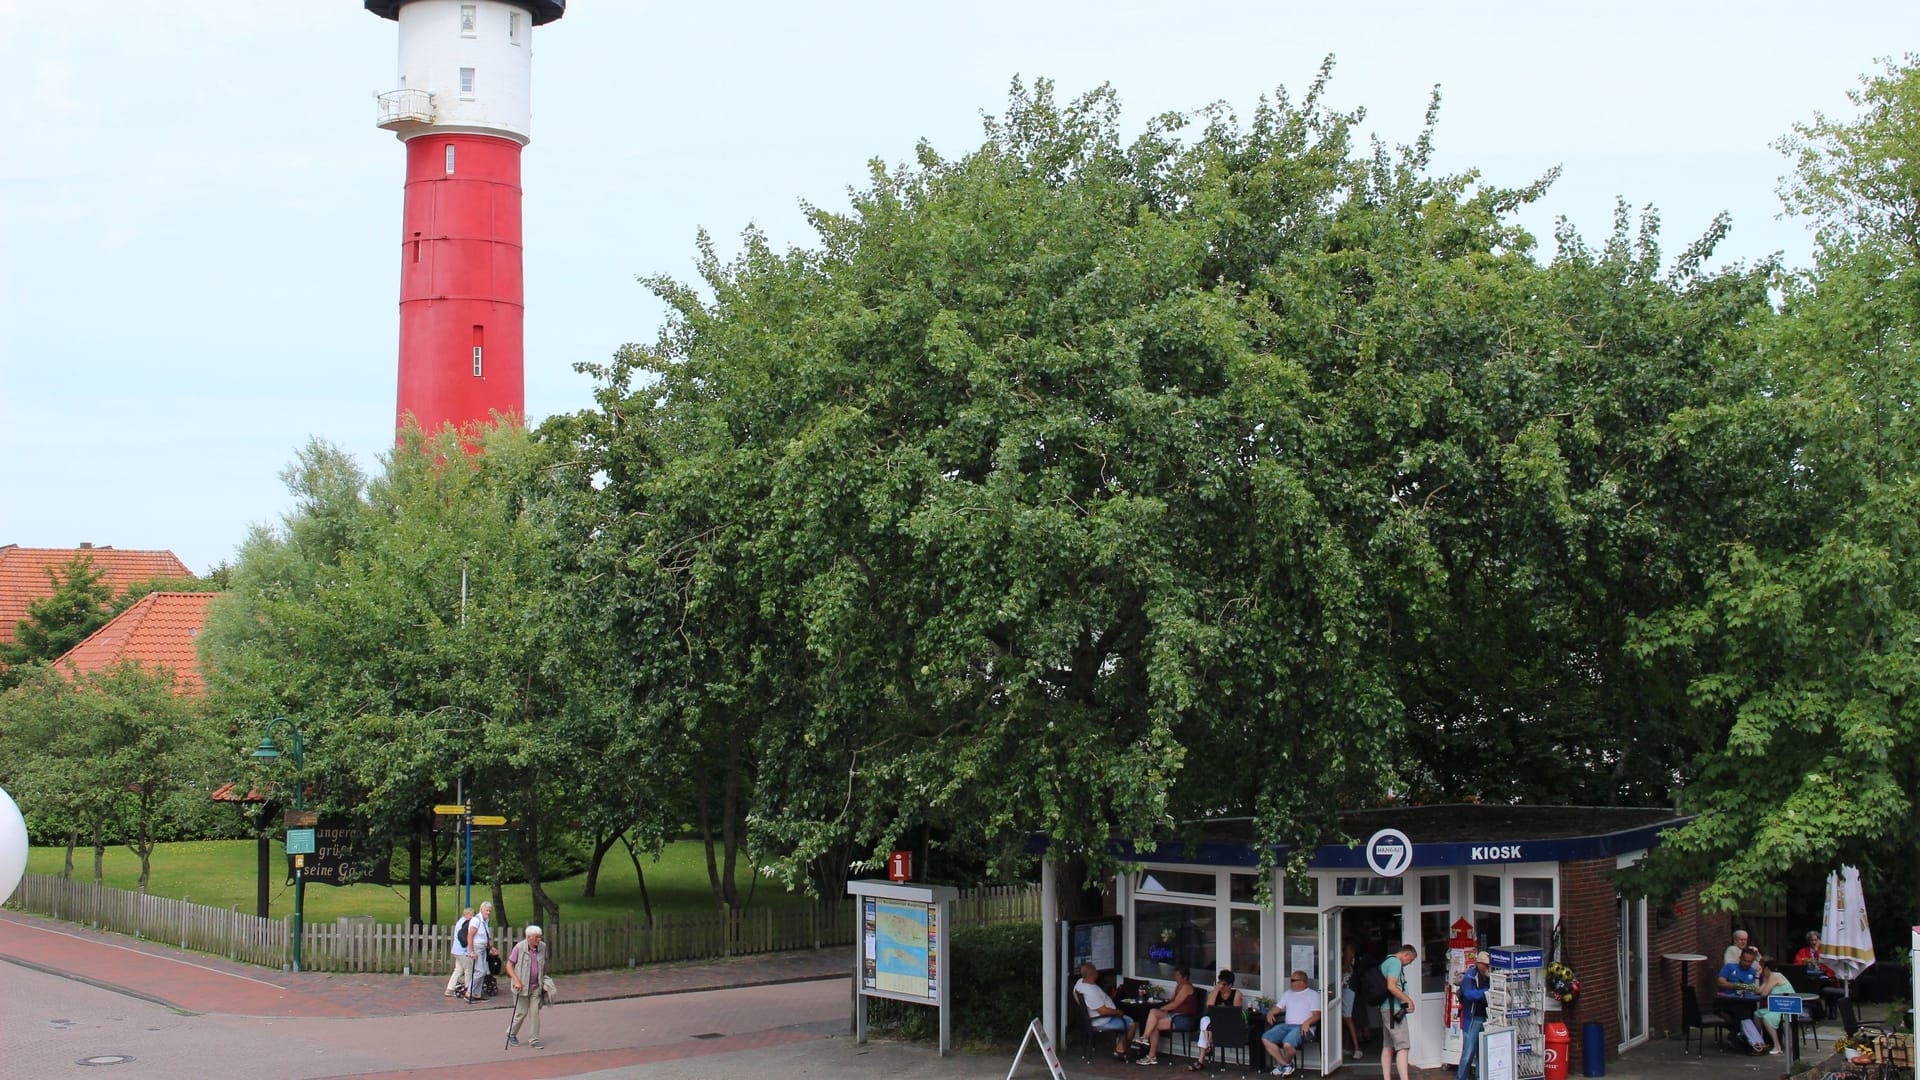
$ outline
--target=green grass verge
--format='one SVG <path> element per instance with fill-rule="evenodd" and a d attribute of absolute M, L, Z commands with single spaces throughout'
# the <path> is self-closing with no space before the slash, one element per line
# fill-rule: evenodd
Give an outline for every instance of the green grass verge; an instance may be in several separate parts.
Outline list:
<path fill-rule="evenodd" d="M 256 895 L 256 849 L 253 840 L 169 843 L 161 845 L 153 856 L 150 894 L 253 913 Z M 657 861 L 641 861 L 655 915 L 703 913 L 714 909 L 702 845 L 696 842 L 669 843 Z M 617 847 L 604 861 L 596 897 L 583 897 L 584 873 L 546 884 L 566 921 L 614 920 L 641 911 L 640 892 L 624 849 Z M 403 922 L 407 914 L 407 887 L 403 879 L 390 886 L 359 884 L 343 887 L 308 885 L 303 916 L 310 922 L 369 915 L 382 922 Z M 781 891 L 778 885 L 763 879 L 753 888 L 751 873 L 743 868 L 735 877 L 744 901 L 752 887 L 749 909 L 808 903 L 806 897 Z M 139 860 L 118 845 L 106 850 L 103 879 L 108 886 L 131 890 L 138 884 Z M 272 916 L 292 914 L 294 893 L 286 879 L 281 844 L 275 841 L 269 888 Z M 528 888 L 510 884 L 503 889 L 508 915 L 516 924 L 524 922 L 532 908 Z M 32 848 L 27 868 L 33 873 L 58 874 L 65 848 Z M 449 882 L 439 888 L 439 921 L 449 923 L 459 914 L 459 890 Z M 83 848 L 75 851 L 75 879 L 92 881 L 91 851 Z M 475 881 L 474 903 L 490 897 L 490 887 Z M 429 914 L 429 891 L 422 886 L 422 915 Z"/>

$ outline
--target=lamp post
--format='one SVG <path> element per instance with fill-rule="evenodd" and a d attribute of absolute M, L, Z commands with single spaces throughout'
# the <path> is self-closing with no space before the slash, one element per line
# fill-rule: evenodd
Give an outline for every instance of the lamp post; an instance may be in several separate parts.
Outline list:
<path fill-rule="evenodd" d="M 304 777 L 303 772 L 303 745 L 299 727 L 286 717 L 277 717 L 267 722 L 260 744 L 251 756 L 264 761 L 276 761 L 283 755 L 273 739 L 273 731 L 276 725 L 283 725 L 290 735 L 290 747 L 295 773 L 295 810 L 303 810 Z M 294 910 L 292 930 L 292 958 L 294 971 L 302 971 L 302 953 L 304 878 L 303 868 L 296 864 Z"/>

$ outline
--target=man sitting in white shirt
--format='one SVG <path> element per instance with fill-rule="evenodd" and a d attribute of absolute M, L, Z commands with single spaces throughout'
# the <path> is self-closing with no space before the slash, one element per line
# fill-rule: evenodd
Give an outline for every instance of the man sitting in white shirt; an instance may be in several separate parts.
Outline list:
<path fill-rule="evenodd" d="M 1303 971 L 1294 971 L 1290 977 L 1288 990 L 1280 995 L 1275 1005 L 1267 1013 L 1266 1020 L 1272 1026 L 1263 1034 L 1262 1041 L 1270 1060 L 1276 1062 L 1271 1075 L 1290 1076 L 1298 1069 L 1294 1059 L 1301 1044 L 1319 1024 L 1321 1017 L 1319 995 L 1308 988 L 1308 975 Z"/>
<path fill-rule="evenodd" d="M 1090 1027 L 1095 1031 L 1113 1032 L 1117 1036 L 1115 1058 L 1122 1061 L 1126 1059 L 1134 1028 L 1134 1021 L 1117 1007 L 1098 982 L 1098 969 L 1090 962 L 1085 962 L 1080 967 L 1081 979 L 1073 989 L 1088 1011 Z"/>

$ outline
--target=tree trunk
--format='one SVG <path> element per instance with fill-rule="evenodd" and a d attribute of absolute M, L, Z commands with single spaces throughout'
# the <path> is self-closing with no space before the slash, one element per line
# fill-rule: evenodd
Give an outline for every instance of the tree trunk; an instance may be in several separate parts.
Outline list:
<path fill-rule="evenodd" d="M 496 830 L 489 830 L 491 861 L 491 896 L 497 925 L 506 926 L 509 921 L 503 893 L 500 870 L 501 864 L 499 847 L 501 834 Z"/>
<path fill-rule="evenodd" d="M 409 924 L 415 926 L 422 926 L 422 867 L 420 833 L 421 827 L 417 815 L 408 837 L 409 875 Z"/>
<path fill-rule="evenodd" d="M 548 930 L 558 926 L 560 917 L 559 904 L 544 890 L 540 861 L 540 833 L 538 816 L 527 813 L 521 833 L 522 864 L 529 888 L 533 911 L 529 921 L 541 923 Z"/>
<path fill-rule="evenodd" d="M 626 847 L 635 871 L 643 907 L 646 924 L 650 928 L 653 924 L 653 914 L 651 909 L 650 898 L 644 877 L 644 873 L 636 850 L 627 835 L 623 833 L 621 838 Z"/>
<path fill-rule="evenodd" d="M 429 890 L 429 925 L 439 926 L 438 909 L 438 888 L 440 877 L 440 831 L 436 828 L 429 831 L 428 869 L 430 881 Z"/>
<path fill-rule="evenodd" d="M 61 878 L 71 881 L 73 872 L 75 854 L 79 832 L 78 826 L 74 826 L 69 829 Z"/>
<path fill-rule="evenodd" d="M 94 825 L 92 834 L 93 854 L 93 880 L 96 885 L 103 885 L 103 862 L 105 846 L 102 826 L 97 820 Z"/>
<path fill-rule="evenodd" d="M 596 835 L 583 886 L 582 896 L 589 898 L 596 896 L 598 877 L 604 856 L 614 844 L 624 837 L 624 830 L 618 833 Z"/>

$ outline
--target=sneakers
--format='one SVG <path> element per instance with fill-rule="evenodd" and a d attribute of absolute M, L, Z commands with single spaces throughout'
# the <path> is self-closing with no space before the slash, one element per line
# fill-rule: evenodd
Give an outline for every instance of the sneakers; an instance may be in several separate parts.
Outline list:
<path fill-rule="evenodd" d="M 1154 1066 L 1160 1063 L 1156 1056 L 1148 1056 L 1138 1059 L 1136 1064 L 1144 1066 Z"/>
<path fill-rule="evenodd" d="M 515 1035 L 509 1034 L 506 1041 L 509 1047 L 519 1046 L 519 1041 Z"/>
<path fill-rule="evenodd" d="M 528 1044 L 530 1048 L 538 1050 L 545 1048 L 543 1043 L 539 1039 L 534 1039 Z"/>

